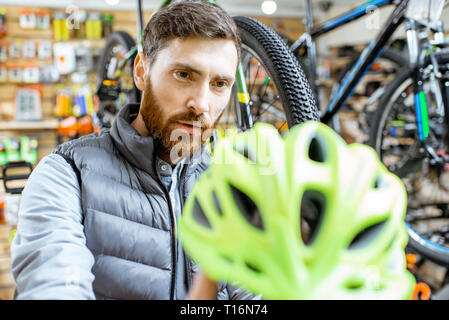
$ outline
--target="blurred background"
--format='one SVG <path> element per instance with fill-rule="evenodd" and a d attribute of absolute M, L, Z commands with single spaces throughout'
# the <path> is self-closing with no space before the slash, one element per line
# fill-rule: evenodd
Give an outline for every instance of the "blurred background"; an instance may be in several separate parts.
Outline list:
<path fill-rule="evenodd" d="M 12 235 L 11 231 L 17 223 L 17 213 L 20 202 L 20 191 L 33 167 L 60 143 L 100 130 L 101 125 L 96 117 L 99 105 L 96 91 L 98 84 L 98 68 L 107 39 L 114 31 L 124 30 L 136 40 L 136 1 L 125 0 L 26 0 L 8 1 L 0 0 L 0 166 L 3 178 L 6 173 L 3 169 L 7 164 L 19 161 L 28 163 L 19 168 L 7 168 L 16 175 L 9 188 L 5 188 L 6 182 L 0 184 L 0 299 L 11 299 L 14 283 L 10 274 L 9 241 Z M 367 45 L 381 29 L 393 8 L 387 7 L 374 11 L 367 17 L 344 26 L 317 39 L 318 65 L 320 100 L 328 102 L 333 86 L 345 68 Z M 250 0 L 224 0 L 218 2 L 229 14 L 249 16 L 259 20 L 276 31 L 291 46 L 305 31 L 306 2 L 302 0 L 278 0 L 272 1 Z M 364 125 L 370 98 L 377 89 L 392 80 L 396 71 L 389 61 L 378 60 L 357 87 L 339 115 L 342 136 L 348 142 L 367 142 L 368 134 Z M 364 1 L 348 0 L 328 1 L 312 0 L 315 24 L 320 24 L 359 5 Z M 428 261 L 419 264 L 420 275 L 434 288 L 440 288 L 447 277 L 447 268 Z M 390 46 L 407 56 L 405 29 L 401 26 L 392 37 Z M 143 0 L 144 26 L 154 11 L 158 9 L 163 1 Z M 441 17 L 445 23 L 445 35 L 449 33 L 449 14 L 446 8 Z M 418 270 L 416 257 L 410 257 L 410 267 Z"/>

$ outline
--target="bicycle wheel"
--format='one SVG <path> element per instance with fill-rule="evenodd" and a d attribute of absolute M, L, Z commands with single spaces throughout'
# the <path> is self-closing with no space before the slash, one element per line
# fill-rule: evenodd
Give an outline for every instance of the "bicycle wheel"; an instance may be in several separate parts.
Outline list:
<path fill-rule="evenodd" d="M 122 71 L 119 73 L 119 63 L 123 62 L 126 56 L 136 45 L 132 37 L 127 33 L 123 31 L 118 31 L 111 34 L 108 38 L 100 60 L 98 72 L 98 86 L 97 93 L 99 97 L 100 103 L 99 109 L 97 115 L 102 127 L 110 127 L 114 119 L 120 108 L 129 103 L 140 102 L 140 92 L 134 84 L 133 75 L 134 56 L 127 59 Z"/>
<path fill-rule="evenodd" d="M 257 20 L 251 18 L 238 16 L 234 18 L 242 41 L 241 50 L 241 61 L 250 98 L 250 110 L 252 123 L 263 122 L 273 124 L 280 133 L 295 125 L 306 121 L 319 119 L 315 101 L 311 89 L 304 73 L 284 42 L 276 32 Z M 232 128 L 240 130 L 239 124 L 242 120 L 235 88 L 234 86 L 233 95 L 216 128 L 224 132 Z"/>
<path fill-rule="evenodd" d="M 369 143 L 376 151 L 382 161 L 390 171 L 399 176 L 405 184 L 408 195 L 408 204 L 406 218 L 407 227 L 409 235 L 409 247 L 416 252 L 437 263 L 449 265 L 449 182 L 449 176 L 448 166 L 431 164 L 419 141 L 418 136 L 414 106 L 413 78 L 409 69 L 403 69 L 386 89 L 376 111 L 370 136 Z M 426 94 L 428 108 L 430 132 L 426 142 L 442 155 L 447 155 L 448 151 L 445 141 L 445 136 L 449 130 L 445 119 L 443 106 L 436 97 L 435 92 L 439 92 L 438 82 L 432 80 L 432 66 L 428 58 L 423 71 L 424 77 L 424 90 Z M 437 60 L 441 71 L 449 80 L 449 51 L 437 53 Z"/>

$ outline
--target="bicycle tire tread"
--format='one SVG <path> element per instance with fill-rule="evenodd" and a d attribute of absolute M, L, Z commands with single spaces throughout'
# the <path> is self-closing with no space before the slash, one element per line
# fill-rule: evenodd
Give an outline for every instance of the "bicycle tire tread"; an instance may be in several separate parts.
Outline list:
<path fill-rule="evenodd" d="M 275 71 L 273 74 L 274 77 L 278 76 L 281 84 L 282 90 L 285 95 L 284 99 L 287 107 L 284 105 L 285 112 L 286 110 L 289 127 L 307 121 L 319 121 L 319 117 L 318 112 L 313 94 L 304 72 L 296 59 L 288 48 L 285 43 L 275 31 L 269 28 L 259 21 L 251 18 L 238 16 L 233 18 L 239 28 L 244 30 L 250 34 L 258 42 L 269 57 L 269 59 L 273 65 L 267 68 L 273 67 Z"/>

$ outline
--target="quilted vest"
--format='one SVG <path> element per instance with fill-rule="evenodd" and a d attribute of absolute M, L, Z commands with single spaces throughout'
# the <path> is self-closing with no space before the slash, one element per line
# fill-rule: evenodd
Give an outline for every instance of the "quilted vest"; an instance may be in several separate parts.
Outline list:
<path fill-rule="evenodd" d="M 92 271 L 95 277 L 93 288 L 97 299 L 179 299 L 186 298 L 177 294 L 176 277 L 183 277 L 187 282 L 188 287 L 191 283 L 194 271 L 192 262 L 184 255 L 184 261 L 178 261 L 179 251 L 182 247 L 175 237 L 175 217 L 170 206 L 168 192 L 157 176 L 155 166 L 155 147 L 156 141 L 149 137 L 140 136 L 130 124 L 139 111 L 139 104 L 131 104 L 123 107 L 111 128 L 59 145 L 53 152 L 64 157 L 77 174 L 80 185 L 84 228 L 87 246 L 94 255 L 95 261 Z M 209 154 L 204 148 L 196 159 L 184 165 L 178 187 L 184 203 L 195 181 L 207 167 L 209 162 Z M 223 285 L 216 297 L 223 299 L 229 299 L 227 291 Z M 184 275 L 179 273 L 181 269 L 185 271 Z M 182 262 L 185 267 L 180 268 Z"/>

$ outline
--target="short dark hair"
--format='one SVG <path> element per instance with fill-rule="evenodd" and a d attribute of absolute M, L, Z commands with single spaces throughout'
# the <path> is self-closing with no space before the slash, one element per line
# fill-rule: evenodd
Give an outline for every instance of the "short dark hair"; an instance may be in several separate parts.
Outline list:
<path fill-rule="evenodd" d="M 168 41 L 177 38 L 181 38 L 186 39 L 192 36 L 207 39 L 226 39 L 233 40 L 236 46 L 238 57 L 240 57 L 240 45 L 241 41 L 239 36 L 237 27 L 232 18 L 222 9 L 218 5 L 202 0 L 183 0 L 181 1 L 176 1 L 161 9 L 155 12 L 146 26 L 143 35 L 143 53 L 150 61 L 150 65 L 154 61 L 159 51 L 163 49 Z"/>

